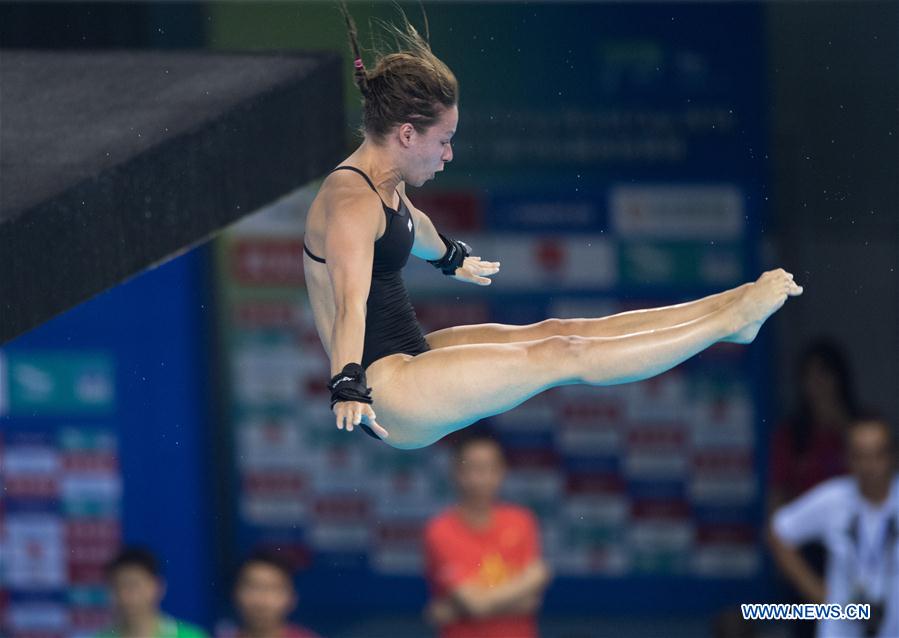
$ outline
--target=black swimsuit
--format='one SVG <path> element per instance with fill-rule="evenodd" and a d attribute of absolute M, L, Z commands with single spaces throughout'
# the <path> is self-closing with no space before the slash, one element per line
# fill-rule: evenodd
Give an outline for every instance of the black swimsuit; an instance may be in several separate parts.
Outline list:
<path fill-rule="evenodd" d="M 365 369 L 376 360 L 394 353 L 419 354 L 430 349 L 419 324 L 401 276 L 401 270 L 407 262 L 414 240 L 414 225 L 408 209 L 400 197 L 399 210 L 394 210 L 381 201 L 387 220 L 386 232 L 375 241 L 370 291 L 367 301 L 363 355 L 361 364 Z M 345 169 L 352 170 L 363 176 L 374 191 L 378 193 L 368 176 L 358 168 L 350 166 L 339 166 L 333 170 Z M 325 264 L 325 260 L 312 254 L 304 244 L 304 251 L 314 260 Z"/>

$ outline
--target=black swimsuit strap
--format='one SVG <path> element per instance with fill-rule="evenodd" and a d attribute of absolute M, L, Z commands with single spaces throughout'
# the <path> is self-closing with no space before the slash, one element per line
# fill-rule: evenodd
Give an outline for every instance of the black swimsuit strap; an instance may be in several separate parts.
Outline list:
<path fill-rule="evenodd" d="M 358 173 L 363 176 L 368 183 L 371 188 L 377 193 L 377 190 L 372 182 L 366 173 L 356 167 L 351 166 L 347 165 L 342 165 L 333 169 L 331 172 L 338 170 L 344 169 L 351 170 Z"/>
<path fill-rule="evenodd" d="M 366 173 L 359 169 L 355 167 L 347 165 L 343 165 L 335 168 L 329 172 L 333 172 L 337 170 L 344 169 L 351 170 L 358 173 L 363 176 L 369 185 L 379 198 L 382 202 L 382 205 L 390 211 L 394 211 L 394 209 L 390 207 L 384 202 L 376 188 L 371 180 Z"/>

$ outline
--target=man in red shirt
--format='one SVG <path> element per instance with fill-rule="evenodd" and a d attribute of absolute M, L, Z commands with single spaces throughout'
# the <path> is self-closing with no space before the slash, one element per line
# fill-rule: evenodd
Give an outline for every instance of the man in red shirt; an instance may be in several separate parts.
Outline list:
<path fill-rule="evenodd" d="M 440 628 L 440 638 L 534 638 L 538 635 L 536 616 L 549 575 L 549 570 L 541 558 L 538 526 L 532 514 L 523 507 L 497 502 L 497 496 L 503 479 L 505 464 L 502 450 L 494 438 L 482 434 L 466 436 L 456 448 L 454 458 L 454 477 L 459 497 L 458 503 L 430 520 L 426 526 L 424 542 L 426 573 L 433 596 L 426 612 L 427 618 Z"/>

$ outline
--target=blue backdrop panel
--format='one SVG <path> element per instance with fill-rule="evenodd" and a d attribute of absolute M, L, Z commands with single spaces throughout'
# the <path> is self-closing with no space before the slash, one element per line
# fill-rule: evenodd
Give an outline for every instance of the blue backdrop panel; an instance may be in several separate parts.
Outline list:
<path fill-rule="evenodd" d="M 213 581 L 211 481 L 212 460 L 210 450 L 206 313 L 205 258 L 207 248 L 199 248 L 117 286 L 5 345 L 7 409 L 0 420 L 4 442 L 37 435 L 49 440 L 65 440 L 60 433 L 73 430 L 101 431 L 113 436 L 121 482 L 120 512 L 121 538 L 124 542 L 146 544 L 159 555 L 168 585 L 163 607 L 173 614 L 208 626 L 212 622 Z M 112 373 L 112 405 L 98 414 L 65 405 L 35 402 L 28 410 L 22 385 L 35 387 L 35 378 L 24 377 L 21 371 L 43 366 L 48 359 L 100 360 Z M 46 595 L 36 591 L 19 591 L 23 601 Z M 111 553 L 116 548 L 100 546 L 100 551 Z"/>

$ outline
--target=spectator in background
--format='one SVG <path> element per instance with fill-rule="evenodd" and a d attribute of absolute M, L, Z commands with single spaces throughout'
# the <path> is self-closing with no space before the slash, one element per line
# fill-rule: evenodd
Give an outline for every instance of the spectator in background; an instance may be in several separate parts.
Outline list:
<path fill-rule="evenodd" d="M 846 471 L 844 437 L 846 428 L 858 415 L 858 405 L 847 360 L 841 349 L 829 339 L 820 338 L 807 345 L 800 356 L 797 371 L 797 383 L 799 395 L 798 409 L 773 432 L 771 447 L 771 470 L 769 490 L 769 512 L 821 482 Z"/>
<path fill-rule="evenodd" d="M 536 616 L 550 574 L 540 555 L 539 530 L 533 514 L 521 507 L 496 501 L 504 475 L 505 463 L 501 447 L 494 439 L 483 434 L 471 434 L 461 438 L 454 451 L 454 479 L 460 501 L 428 522 L 425 532 L 424 547 L 427 576 L 433 597 L 426 611 L 426 618 L 438 627 L 442 638 L 530 638 L 538 635 Z"/>
<path fill-rule="evenodd" d="M 239 618 L 239 626 L 232 623 L 222 623 L 216 632 L 216 638 L 319 638 L 316 634 L 306 629 L 288 622 L 288 617 L 296 608 L 298 600 L 293 581 L 293 568 L 277 552 L 267 549 L 258 549 L 248 556 L 238 567 L 233 592 L 233 599 Z"/>
<path fill-rule="evenodd" d="M 823 620 L 818 623 L 818 638 L 875 636 L 885 638 L 899 637 L 899 476 L 895 467 L 896 437 L 889 424 L 883 418 L 867 417 L 853 423 L 848 432 L 848 463 L 852 474 L 829 479 L 776 511 L 769 526 L 768 541 L 778 566 L 811 603 L 867 603 L 871 605 L 871 619 L 867 622 L 851 620 Z M 818 539 L 824 543 L 828 555 L 826 580 L 822 580 L 796 550 L 796 546 L 811 539 Z"/>
<path fill-rule="evenodd" d="M 97 635 L 101 638 L 207 638 L 207 634 L 200 628 L 167 615 L 160 610 L 160 604 L 165 592 L 165 584 L 160 572 L 157 559 L 149 550 L 139 547 L 125 547 L 106 567 L 106 577 L 113 604 L 113 626 Z"/>
<path fill-rule="evenodd" d="M 820 337 L 807 344 L 799 356 L 795 374 L 796 385 L 799 398 L 797 409 L 772 433 L 770 454 L 770 475 L 768 495 L 768 513 L 825 480 L 846 472 L 845 433 L 849 423 L 858 415 L 858 407 L 847 359 L 841 348 L 829 338 Z M 825 549 L 818 541 L 803 544 L 801 553 L 811 569 L 820 576 L 824 573 Z M 792 634 L 796 638 L 810 638 L 814 633 L 814 624 L 806 622 L 794 622 Z M 785 601 L 796 602 L 802 599 L 801 593 L 794 591 L 784 591 Z"/>

